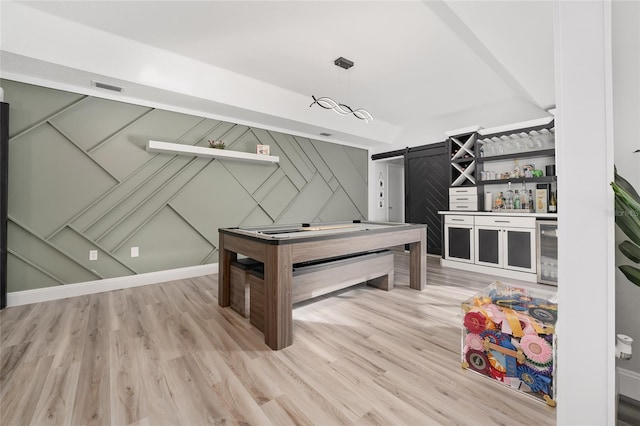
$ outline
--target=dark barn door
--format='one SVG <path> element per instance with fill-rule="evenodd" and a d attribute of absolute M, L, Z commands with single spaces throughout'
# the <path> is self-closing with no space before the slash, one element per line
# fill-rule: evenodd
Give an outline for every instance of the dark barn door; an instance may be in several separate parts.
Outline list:
<path fill-rule="evenodd" d="M 410 149 L 405 156 L 405 185 L 406 190 L 405 204 L 405 221 L 409 223 L 424 223 L 428 225 L 427 242 L 427 253 L 441 255 L 443 244 L 441 217 L 437 212 L 448 209 L 448 170 L 449 160 L 447 156 L 445 142 Z"/>

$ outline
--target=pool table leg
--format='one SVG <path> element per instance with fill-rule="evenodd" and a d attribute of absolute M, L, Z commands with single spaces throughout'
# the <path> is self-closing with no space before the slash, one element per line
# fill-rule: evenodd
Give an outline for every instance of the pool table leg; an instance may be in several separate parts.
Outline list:
<path fill-rule="evenodd" d="M 230 306 L 230 266 L 231 262 L 237 259 L 237 253 L 225 249 L 224 240 L 224 235 L 219 232 L 219 252 L 218 299 L 219 306 L 223 307 Z"/>
<path fill-rule="evenodd" d="M 410 288 L 418 290 L 423 290 L 426 286 L 426 227 L 421 230 L 420 240 L 409 244 L 410 254 L 410 263 L 409 267 L 410 271 Z"/>
<path fill-rule="evenodd" d="M 266 260 L 264 266 L 265 303 L 264 308 L 264 329 L 265 343 L 272 349 L 277 350 L 282 349 L 292 344 L 293 340 L 292 307 L 292 292 L 293 270 L 290 244 L 266 246 Z"/>

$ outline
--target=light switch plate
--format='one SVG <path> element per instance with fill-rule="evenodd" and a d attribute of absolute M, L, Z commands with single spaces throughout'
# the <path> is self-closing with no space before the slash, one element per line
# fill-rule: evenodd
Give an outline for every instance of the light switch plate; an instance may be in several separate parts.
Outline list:
<path fill-rule="evenodd" d="M 139 247 L 131 247 L 131 257 L 139 257 Z"/>
<path fill-rule="evenodd" d="M 98 259 L 98 251 L 96 250 L 90 250 L 89 253 L 89 259 L 90 261 L 94 261 Z"/>

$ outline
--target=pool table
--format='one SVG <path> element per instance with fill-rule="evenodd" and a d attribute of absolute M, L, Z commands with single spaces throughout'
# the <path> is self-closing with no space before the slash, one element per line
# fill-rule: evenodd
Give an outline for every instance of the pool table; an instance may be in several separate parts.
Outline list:
<path fill-rule="evenodd" d="M 289 225 L 273 225 L 258 227 L 219 228 L 219 279 L 218 300 L 221 307 L 230 306 L 230 264 L 237 259 L 238 253 L 264 263 L 265 312 L 264 327 L 265 343 L 274 350 L 282 349 L 292 344 L 292 287 L 293 265 L 300 263 L 364 252 L 408 244 L 410 251 L 410 287 L 417 290 L 423 290 L 426 284 L 426 224 L 385 223 L 354 220 L 350 222 L 313 223 Z"/>

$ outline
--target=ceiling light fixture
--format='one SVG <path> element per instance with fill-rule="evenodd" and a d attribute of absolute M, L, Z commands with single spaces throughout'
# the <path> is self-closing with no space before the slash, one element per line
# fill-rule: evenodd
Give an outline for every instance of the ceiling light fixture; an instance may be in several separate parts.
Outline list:
<path fill-rule="evenodd" d="M 334 61 L 335 65 L 348 70 L 350 68 L 354 65 L 354 62 L 343 57 L 340 57 Z"/>
<path fill-rule="evenodd" d="M 354 109 L 345 104 L 340 103 L 328 97 L 317 97 L 312 95 L 313 102 L 309 105 L 311 107 L 316 104 L 325 109 L 330 109 L 341 115 L 347 115 L 352 114 L 357 118 L 365 121 L 366 122 L 373 121 L 373 116 L 366 110 L 361 108 L 357 109 Z M 334 61 L 334 64 L 339 67 L 347 70 L 354 66 L 354 62 L 342 57 L 340 57 Z"/>
<path fill-rule="evenodd" d="M 341 104 L 328 97 L 322 97 L 316 98 L 315 96 L 311 96 L 314 101 L 310 106 L 310 107 L 317 103 L 321 107 L 326 109 L 330 109 L 334 110 L 337 114 L 344 115 L 353 114 L 355 117 L 365 121 L 366 122 L 373 121 L 373 117 L 369 112 L 364 109 L 357 109 L 355 110 L 345 104 Z"/>

